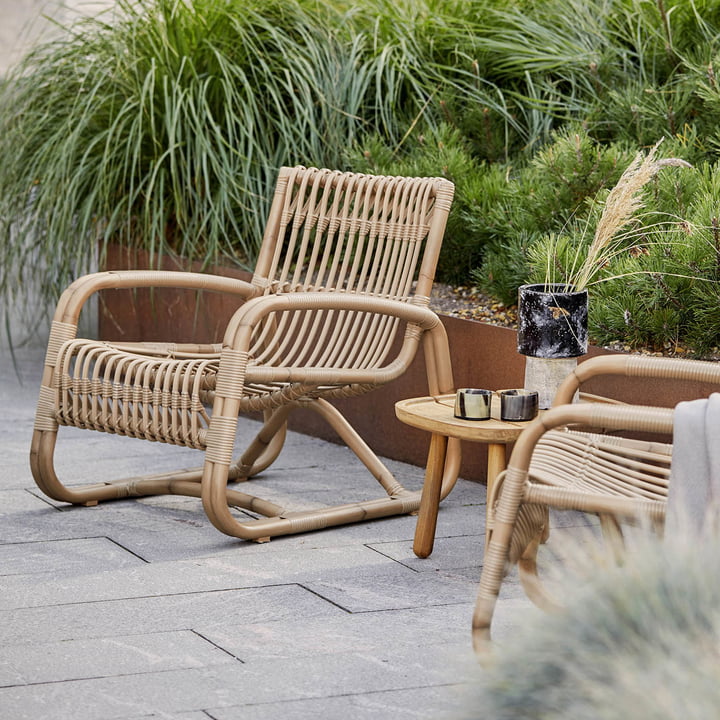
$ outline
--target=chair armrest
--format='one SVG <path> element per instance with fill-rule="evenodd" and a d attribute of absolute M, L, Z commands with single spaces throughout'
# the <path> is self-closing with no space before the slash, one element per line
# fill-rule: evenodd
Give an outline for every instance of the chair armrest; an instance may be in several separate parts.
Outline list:
<path fill-rule="evenodd" d="M 352 310 L 393 316 L 405 321 L 419 325 L 423 330 L 430 329 L 440 322 L 439 316 L 427 307 L 397 300 L 358 293 L 325 291 L 321 292 L 303 292 L 267 295 L 255 298 L 238 309 L 228 325 L 226 337 L 227 342 L 245 330 L 254 328 L 262 319 L 271 313 L 298 310 Z"/>
<path fill-rule="evenodd" d="M 213 291 L 234 294 L 247 299 L 261 293 L 260 289 L 246 281 L 209 274 L 175 271 L 133 270 L 95 272 L 78 278 L 63 292 L 57 306 L 54 318 L 56 322 L 76 325 L 81 309 L 91 295 L 103 289 L 113 289 L 154 287 L 159 288 L 166 287 Z"/>
<path fill-rule="evenodd" d="M 634 432 L 642 432 L 672 435 L 674 409 L 634 405 L 618 405 L 599 403 L 575 403 L 555 406 L 541 415 L 522 432 L 516 442 L 508 466 L 524 472 L 529 468 L 531 456 L 535 446 L 542 436 L 548 431 L 559 427 L 574 426 L 592 427 L 592 429 Z"/>
<path fill-rule="evenodd" d="M 320 384 L 331 383 L 379 383 L 388 382 L 401 374 L 413 359 L 423 330 L 445 333 L 440 318 L 427 307 L 405 302 L 368 295 L 330 291 L 326 292 L 303 292 L 261 296 L 250 300 L 237 310 L 227 327 L 223 345 L 234 352 L 245 352 L 251 347 L 253 331 L 262 320 L 272 313 L 311 310 L 359 311 L 394 317 L 417 327 L 406 331 L 415 342 L 405 343 L 397 357 L 382 368 L 304 367 L 295 368 L 260 365 L 248 369 L 248 378 L 262 382 L 280 381 L 287 382 L 300 381 Z"/>
<path fill-rule="evenodd" d="M 594 377 L 604 375 L 619 375 L 627 377 L 644 377 L 649 378 L 687 380 L 720 384 L 720 363 L 715 362 L 628 354 L 619 354 L 592 358 L 578 364 L 577 368 L 567 376 L 558 390 L 553 405 L 569 404 L 581 384 Z"/>

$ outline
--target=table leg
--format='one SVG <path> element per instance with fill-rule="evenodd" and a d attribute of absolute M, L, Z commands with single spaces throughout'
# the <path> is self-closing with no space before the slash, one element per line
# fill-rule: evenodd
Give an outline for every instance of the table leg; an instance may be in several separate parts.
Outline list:
<path fill-rule="evenodd" d="M 488 443 L 487 471 L 486 480 L 487 484 L 486 527 L 486 542 L 492 526 L 492 504 L 494 499 L 495 487 L 495 482 L 499 474 L 506 469 L 506 444 Z"/>
<path fill-rule="evenodd" d="M 447 449 L 447 436 L 432 434 L 425 475 L 413 546 L 414 553 L 419 557 L 424 558 L 431 554 L 433 548 L 440 498 L 442 481 Z"/>

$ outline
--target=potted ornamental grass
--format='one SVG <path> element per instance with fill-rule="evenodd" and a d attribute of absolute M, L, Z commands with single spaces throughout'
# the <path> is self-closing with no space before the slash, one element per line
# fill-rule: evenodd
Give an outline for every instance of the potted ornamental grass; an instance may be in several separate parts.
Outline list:
<path fill-rule="evenodd" d="M 643 203 L 643 190 L 663 167 L 691 167 L 689 163 L 678 158 L 657 159 L 659 141 L 645 154 L 639 151 L 607 196 L 589 246 L 582 237 L 579 243 L 573 244 L 566 235 L 549 237 L 535 249 L 535 261 L 544 263 L 545 277 L 544 282 L 522 285 L 518 291 L 518 352 L 526 356 L 525 389 L 538 391 L 540 408 L 549 408 L 559 383 L 577 365 L 577 358 L 587 353 L 588 337 L 588 292 L 593 285 L 629 274 L 649 272 L 638 268 L 618 275 L 612 273 L 613 262 L 634 252 L 641 256 L 646 251 L 641 242 L 647 242 L 650 228 L 662 242 L 672 241 L 667 231 L 678 226 L 680 220 L 666 216 L 651 224 L 640 227 L 637 222 Z"/>

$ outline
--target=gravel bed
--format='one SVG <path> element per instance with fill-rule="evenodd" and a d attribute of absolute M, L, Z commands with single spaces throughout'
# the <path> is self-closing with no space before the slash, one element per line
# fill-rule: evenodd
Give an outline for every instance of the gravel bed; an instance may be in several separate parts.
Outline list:
<path fill-rule="evenodd" d="M 490 324 L 517 329 L 517 305 L 507 306 L 472 286 L 457 286 L 435 283 L 430 301 L 431 308 L 439 313 L 463 318 L 476 320 Z"/>

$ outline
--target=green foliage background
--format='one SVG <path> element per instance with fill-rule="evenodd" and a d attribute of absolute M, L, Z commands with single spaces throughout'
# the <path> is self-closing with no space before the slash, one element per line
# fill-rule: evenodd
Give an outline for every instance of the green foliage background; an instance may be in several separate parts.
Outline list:
<path fill-rule="evenodd" d="M 717 161 L 720 157 L 720 2 L 712 0 L 119 0 L 114 11 L 73 24 L 63 36 L 32 51 L 3 81 L 0 94 L 0 291 L 6 307 L 25 303 L 31 286 L 50 302 L 68 281 L 100 259 L 108 242 L 119 241 L 158 252 L 174 252 L 209 263 L 221 260 L 252 266 L 278 166 L 299 163 L 376 172 L 445 175 L 457 185 L 438 279 L 465 284 L 474 281 L 506 302 L 513 302 L 518 284 L 545 276 L 549 245 L 566 248 L 552 264 L 560 275 L 567 258 L 591 238 L 603 199 L 637 151 L 665 138 L 660 155 L 685 158 L 695 169 L 665 168 L 645 191 L 646 213 L 637 219 L 638 239 L 605 272 L 626 277 L 591 286 L 591 334 L 595 340 L 710 353 L 720 342 Z M 653 229 L 662 212 L 683 220 L 669 237 Z"/>

